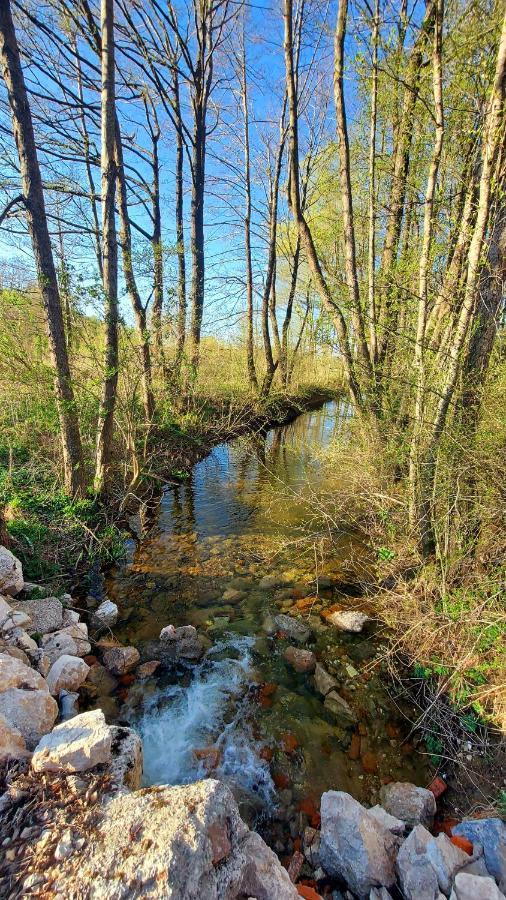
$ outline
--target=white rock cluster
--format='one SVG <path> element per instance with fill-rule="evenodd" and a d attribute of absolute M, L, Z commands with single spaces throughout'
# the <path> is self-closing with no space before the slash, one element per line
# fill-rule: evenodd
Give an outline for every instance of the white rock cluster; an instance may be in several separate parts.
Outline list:
<path fill-rule="evenodd" d="M 380 793 L 382 805 L 367 809 L 347 793 L 331 790 L 322 796 L 320 837 L 308 828 L 304 843 L 305 854 L 310 864 L 345 882 L 354 895 L 362 900 L 389 900 L 393 895 L 412 900 L 505 900 L 506 876 L 506 824 L 499 819 L 468 820 L 455 827 L 454 834 L 467 838 L 473 843 L 473 856 L 469 855 L 453 843 L 447 835 L 442 833 L 435 838 L 428 829 L 432 824 L 436 807 L 434 796 L 430 791 L 407 783 L 393 783 L 384 787 Z"/>

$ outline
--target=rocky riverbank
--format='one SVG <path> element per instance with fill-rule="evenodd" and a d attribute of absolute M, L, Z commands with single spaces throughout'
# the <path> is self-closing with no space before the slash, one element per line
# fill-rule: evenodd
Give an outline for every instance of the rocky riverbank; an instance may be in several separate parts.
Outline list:
<path fill-rule="evenodd" d="M 141 658 L 137 649 L 103 638 L 118 617 L 115 604 L 106 599 L 90 613 L 86 624 L 70 595 L 35 599 L 37 586 L 25 584 L 20 563 L 6 548 L 0 548 L 0 755 L 3 785 L 0 834 L 0 894 L 5 897 L 112 898 L 174 898 L 178 900 L 252 898 L 263 900 L 328 897 L 333 900 L 405 898 L 409 900 L 502 900 L 506 886 L 506 825 L 498 818 L 466 820 L 438 833 L 434 826 L 438 782 L 429 789 L 395 781 L 381 787 L 378 804 L 368 809 L 344 791 L 327 791 L 284 865 L 261 838 L 243 822 L 230 788 L 213 777 L 180 787 L 159 786 L 142 789 L 142 744 L 136 732 L 119 724 L 109 725 L 101 708 L 79 713 L 80 695 L 89 702 L 94 687 L 104 679 L 126 684 L 134 672 L 140 681 L 159 667 L 168 668 L 180 662 L 197 663 L 207 647 L 194 626 L 165 626 Z M 345 729 L 354 722 L 354 711 L 339 693 L 336 681 L 305 644 L 310 632 L 305 622 L 281 613 L 264 622 L 264 631 L 282 634 L 291 641 L 284 651 L 286 662 L 298 672 L 314 679 L 316 688 Z M 331 626 L 359 632 L 365 621 L 363 613 L 330 609 Z"/>

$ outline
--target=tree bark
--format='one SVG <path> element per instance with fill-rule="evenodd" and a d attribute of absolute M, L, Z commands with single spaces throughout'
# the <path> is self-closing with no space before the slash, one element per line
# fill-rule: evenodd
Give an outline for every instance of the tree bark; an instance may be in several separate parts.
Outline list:
<path fill-rule="evenodd" d="M 250 386 L 254 391 L 258 391 L 258 382 L 256 372 L 254 356 L 254 324 L 253 317 L 254 313 L 253 298 L 253 273 L 251 243 L 251 215 L 252 211 L 249 118 L 248 94 L 245 37 L 243 24 L 240 68 L 241 94 L 243 113 L 244 137 L 244 162 L 245 196 L 244 231 L 245 249 L 246 277 L 246 313 L 247 321 L 246 352 L 248 377 Z"/>
<path fill-rule="evenodd" d="M 375 0 L 375 5 L 372 32 L 372 54 L 371 111 L 369 145 L 369 195 L 368 199 L 369 211 L 368 256 L 368 305 L 369 327 L 369 352 L 373 367 L 377 358 L 377 334 L 375 284 L 375 241 L 376 219 L 375 213 L 376 195 L 376 141 L 377 119 L 378 69 L 379 8 L 379 0 Z"/>
<path fill-rule="evenodd" d="M 115 199 L 117 175 L 115 157 L 115 59 L 114 36 L 114 0 L 101 0 L 101 59 L 102 77 L 101 100 L 101 163 L 102 185 L 102 255 L 105 316 L 105 372 L 98 424 L 95 481 L 95 491 L 100 494 L 107 489 L 112 459 L 113 428 L 117 391 L 119 356 L 118 349 L 118 270 L 115 213 Z"/>
<path fill-rule="evenodd" d="M 420 462 L 421 482 L 421 496 L 419 516 L 419 528 L 422 551 L 425 556 L 433 555 L 436 548 L 436 539 L 433 512 L 433 499 L 438 451 L 446 422 L 449 408 L 454 396 L 461 365 L 462 352 L 472 319 L 481 264 L 481 259 L 489 217 L 492 195 L 492 184 L 498 153 L 505 136 L 505 116 L 504 111 L 506 88 L 506 16 L 505 12 L 497 57 L 495 76 L 484 128 L 477 213 L 467 258 L 465 291 L 462 305 L 449 350 L 446 373 L 426 451 Z"/>
<path fill-rule="evenodd" d="M 38 282 L 45 314 L 51 360 L 54 371 L 54 381 L 62 447 L 65 489 L 71 496 L 81 496 L 86 488 L 78 414 L 72 384 L 65 334 L 64 322 L 53 255 L 47 221 L 44 197 L 31 114 L 9 0 L 0 0 L 0 55 L 12 118 L 13 130 L 18 153 L 24 202 L 37 272 Z"/>
<path fill-rule="evenodd" d="M 186 270 L 184 224 L 184 144 L 180 102 L 179 79 L 176 63 L 173 80 L 174 98 L 173 108 L 176 127 L 176 228 L 177 255 L 178 265 L 178 296 L 176 342 L 176 356 L 175 361 L 176 373 L 179 375 L 185 348 L 187 304 L 186 295 Z"/>

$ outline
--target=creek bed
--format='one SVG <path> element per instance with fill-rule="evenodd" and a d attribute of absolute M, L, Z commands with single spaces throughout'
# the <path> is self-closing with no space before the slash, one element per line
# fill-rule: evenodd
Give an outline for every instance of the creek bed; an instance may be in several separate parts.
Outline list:
<path fill-rule="evenodd" d="M 347 473 L 329 476 L 320 456 L 336 437 L 346 437 L 349 409 L 341 402 L 330 402 L 284 426 L 219 445 L 194 467 L 188 479 L 164 490 L 155 524 L 131 548 L 126 563 L 108 576 L 107 593 L 119 606 L 121 619 L 115 631 L 120 640 L 139 646 L 157 637 L 165 625 L 191 624 L 210 638 L 210 648 L 199 664 L 180 667 L 176 673 L 127 684 L 100 701 L 107 715 L 135 726 L 143 736 L 146 784 L 190 782 L 209 774 L 225 780 L 234 790 L 245 818 L 257 827 L 280 855 L 293 853 L 305 825 L 317 825 L 320 794 L 327 789 L 346 790 L 363 803 L 375 803 L 381 784 L 394 779 L 425 785 L 429 779 L 427 758 L 417 752 L 409 736 L 409 711 L 395 701 L 392 684 L 382 661 L 386 638 L 373 620 L 358 634 L 348 634 L 324 623 L 320 612 L 336 602 L 349 609 L 364 609 L 364 601 L 352 587 L 358 572 L 366 578 L 373 561 L 358 532 L 336 531 L 331 564 L 319 567 L 315 504 L 324 491 L 337 491 Z M 313 633 L 307 646 L 337 681 L 339 694 L 348 702 L 357 720 L 351 728 L 328 710 L 311 674 L 298 674 L 284 659 L 284 651 L 293 641 L 268 626 L 272 615 L 294 610 L 297 603 Z"/>

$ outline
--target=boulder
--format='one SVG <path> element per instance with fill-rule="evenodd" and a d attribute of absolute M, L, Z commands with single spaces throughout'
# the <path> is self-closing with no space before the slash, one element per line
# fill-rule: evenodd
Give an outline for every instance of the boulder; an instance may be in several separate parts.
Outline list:
<path fill-rule="evenodd" d="M 392 900 L 392 896 L 388 890 L 384 887 L 379 888 L 374 888 L 370 891 L 369 900 Z"/>
<path fill-rule="evenodd" d="M 0 642 L 0 653 L 8 655 L 13 657 L 22 661 L 25 665 L 30 666 L 30 660 L 28 656 L 24 651 L 17 647 L 8 644 L 4 642 Z"/>
<path fill-rule="evenodd" d="M 39 650 L 37 643 L 20 627 L 16 627 L 4 634 L 4 638 L 9 644 L 22 650 L 29 655 Z"/>
<path fill-rule="evenodd" d="M 10 759 L 16 759 L 28 755 L 25 739 L 19 730 L 15 727 L 2 715 L 0 715 L 0 764 Z"/>
<path fill-rule="evenodd" d="M 103 661 L 106 668 L 112 673 L 119 676 L 127 673 L 137 665 L 140 659 L 140 655 L 137 649 L 131 646 L 126 647 L 118 646 L 109 648 L 103 655 Z"/>
<path fill-rule="evenodd" d="M 161 630 L 159 639 L 160 657 L 161 661 L 166 665 L 182 660 L 197 661 L 203 656 L 204 650 L 204 645 L 195 627 L 191 625 L 176 627 L 172 625 L 168 625 Z"/>
<path fill-rule="evenodd" d="M 409 783 L 399 782 L 393 782 L 383 786 L 380 791 L 380 802 L 382 807 L 391 815 L 404 821 L 410 827 L 420 824 L 431 827 L 436 810 L 436 802 L 433 794 L 428 790 Z"/>
<path fill-rule="evenodd" d="M 287 663 L 298 673 L 310 673 L 314 671 L 316 666 L 316 658 L 313 652 L 296 647 L 290 646 L 285 649 L 283 655 Z"/>
<path fill-rule="evenodd" d="M 460 873 L 456 876 L 450 898 L 450 900 L 506 900 L 505 894 L 498 888 L 496 882 L 491 878 L 485 878 L 475 875 Z"/>
<path fill-rule="evenodd" d="M 18 659 L 10 655 L 2 653 L 0 655 L 0 693 L 7 691 L 13 688 L 17 688 L 29 691 L 35 691 L 37 690 L 48 691 L 48 687 L 43 677 L 31 667 L 26 665 Z"/>
<path fill-rule="evenodd" d="M 88 629 L 86 623 L 82 622 L 76 622 L 62 628 L 60 633 L 67 634 L 75 641 L 77 648 L 77 655 L 82 657 L 88 655 L 91 651 L 91 646 L 88 639 Z"/>
<path fill-rule="evenodd" d="M 92 686 L 94 690 L 94 694 L 100 697 L 111 694 L 118 687 L 118 682 L 103 665 L 97 662 L 91 665 L 87 675 L 86 684 Z"/>
<path fill-rule="evenodd" d="M 58 707 L 56 702 L 49 693 L 47 687 L 43 690 L 25 690 L 18 688 L 12 688 L 0 694 L 0 714 L 21 733 L 29 749 L 33 748 L 44 734 L 50 731 L 58 715 Z"/>
<path fill-rule="evenodd" d="M 133 729 L 123 726 L 110 726 L 110 731 L 112 736 L 110 773 L 113 782 L 121 789 L 136 791 L 141 787 L 143 764 L 142 742 L 140 737 Z"/>
<path fill-rule="evenodd" d="M 212 778 L 189 785 L 178 787 L 154 787 L 135 793 L 119 793 L 101 810 L 94 829 L 82 850 L 58 862 L 48 874 L 52 881 L 51 890 L 65 897 L 80 896 L 84 887 L 92 889 L 92 896 L 105 900 L 135 899 L 153 900 L 234 900 L 238 897 L 254 897 L 258 900 L 300 900 L 297 891 L 277 858 L 258 835 L 251 832 L 240 818 L 236 803 L 228 787 Z"/>
<path fill-rule="evenodd" d="M 361 632 L 366 622 L 369 621 L 369 616 L 362 612 L 351 610 L 333 611 L 326 619 L 327 624 L 332 625 L 344 632 L 357 633 Z"/>
<path fill-rule="evenodd" d="M 12 608 L 11 606 L 4 597 L 0 595 L 0 629 L 3 629 L 4 624 L 10 617 L 12 613 Z"/>
<path fill-rule="evenodd" d="M 435 872 L 440 890 L 447 896 L 450 894 L 453 880 L 458 871 L 468 864 L 470 859 L 467 853 L 453 844 L 446 834 L 442 833 L 432 839 L 427 845 L 426 851 L 427 857 Z"/>
<path fill-rule="evenodd" d="M 326 695 L 324 702 L 324 708 L 328 710 L 339 726 L 344 728 L 353 727 L 356 723 L 356 717 L 349 704 L 334 690 Z"/>
<path fill-rule="evenodd" d="M 41 648 L 49 658 L 51 665 L 60 657 L 64 655 L 73 656 L 79 656 L 77 643 L 69 633 L 64 630 L 60 630 L 42 637 L 41 642 Z"/>
<path fill-rule="evenodd" d="M 473 843 L 480 843 L 483 847 L 483 853 L 488 871 L 497 881 L 501 890 L 506 894 L 506 825 L 500 818 L 487 818 L 467 820 L 453 828 L 452 833 L 457 836 L 465 837 Z"/>
<path fill-rule="evenodd" d="M 119 615 L 118 607 L 115 603 L 107 599 L 105 599 L 91 615 L 91 627 L 95 630 L 110 628 L 116 623 Z"/>
<path fill-rule="evenodd" d="M 31 631 L 41 635 L 45 635 L 58 630 L 62 627 L 63 621 L 63 606 L 60 600 L 55 597 L 48 597 L 40 600 L 32 600 L 18 601 L 15 605 L 16 609 L 23 612 L 28 615 L 31 620 Z"/>
<path fill-rule="evenodd" d="M 370 814 L 374 816 L 379 823 L 393 834 L 398 835 L 403 835 L 406 829 L 406 823 L 403 821 L 389 814 L 381 806 L 377 805 L 368 810 Z"/>
<path fill-rule="evenodd" d="M 4 546 L 0 546 L 0 594 L 11 596 L 15 596 L 23 589 L 24 583 L 22 568 L 21 562 Z"/>
<path fill-rule="evenodd" d="M 397 858 L 396 866 L 400 886 L 406 900 L 438 900 L 439 893 L 438 879 L 427 855 L 427 846 L 433 840 L 431 834 L 422 824 L 415 826 L 408 837 L 401 846 Z"/>
<path fill-rule="evenodd" d="M 136 672 L 137 677 L 142 680 L 152 676 L 161 664 L 161 660 L 152 660 L 141 664 L 137 669 Z"/>
<path fill-rule="evenodd" d="M 279 614 L 274 617 L 274 623 L 276 630 L 287 634 L 288 638 L 299 643 L 305 643 L 311 638 L 311 630 L 305 623 L 288 615 L 283 614 Z"/>
<path fill-rule="evenodd" d="M 84 682 L 91 668 L 81 658 L 64 654 L 53 663 L 47 675 L 47 685 L 51 694 L 57 697 L 61 690 L 72 692 L 77 691 Z"/>
<path fill-rule="evenodd" d="M 324 696 L 326 696 L 331 691 L 338 687 L 338 682 L 324 667 L 317 663 L 315 669 L 315 684 L 316 690 Z"/>
<path fill-rule="evenodd" d="M 321 796 L 321 839 L 319 853 L 320 864 L 327 874 L 343 879 L 352 891 L 361 898 L 367 898 L 372 887 L 390 886 L 395 883 L 395 843 L 390 832 L 386 829 L 357 801 L 347 793 L 339 791 L 328 791 Z"/>
<path fill-rule="evenodd" d="M 91 769 L 98 765 L 111 763 L 111 752 L 112 736 L 111 729 L 107 726 L 102 710 L 93 710 L 74 717 L 55 727 L 53 731 L 42 738 L 36 747 L 32 760 L 32 768 L 36 771 L 65 772 L 79 772 Z"/>

